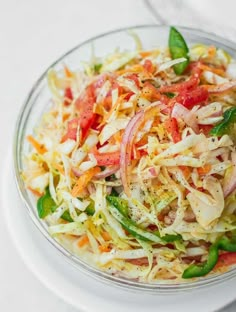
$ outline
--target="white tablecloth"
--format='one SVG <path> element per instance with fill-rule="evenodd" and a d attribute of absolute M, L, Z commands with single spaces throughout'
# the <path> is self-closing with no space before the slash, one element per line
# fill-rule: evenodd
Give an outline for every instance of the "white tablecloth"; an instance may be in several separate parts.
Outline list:
<path fill-rule="evenodd" d="M 154 22 L 154 19 L 142 0 L 123 0 L 117 1 L 105 0 L 22 0 L 0 0 L 0 116 L 1 120 L 0 133 L 1 150 L 0 157 L 0 165 L 4 166 L 5 151 L 11 145 L 14 125 L 17 113 L 32 84 L 45 68 L 63 53 L 80 42 L 99 33 L 120 27 Z M 51 312 L 55 311 L 59 312 L 76 311 L 63 302 L 44 287 L 27 268 L 19 257 L 11 241 L 3 218 L 0 218 L 0 244 L 1 248 L 0 259 L 0 310 L 6 312 L 18 311 Z M 207 29 L 215 31 L 214 26 L 214 22 L 221 11 L 213 8 L 222 1 L 215 0 L 201 1 L 189 1 L 187 6 L 196 6 L 195 11 L 185 6 L 180 10 L 175 9 L 183 4 L 182 0 L 169 1 L 153 0 L 152 4 L 157 7 L 159 11 L 166 20 L 173 24 L 196 24 L 199 20 L 204 21 Z M 216 32 L 224 34 L 224 26 L 236 29 L 234 19 L 235 11 L 233 1 L 224 1 L 229 4 L 225 11 L 229 17 L 223 16 L 217 23 L 220 27 Z M 224 311 L 236 311 L 235 306 Z M 230 38 L 234 37 L 234 31 L 230 30 Z M 200 28 L 205 28 L 203 23 Z"/>

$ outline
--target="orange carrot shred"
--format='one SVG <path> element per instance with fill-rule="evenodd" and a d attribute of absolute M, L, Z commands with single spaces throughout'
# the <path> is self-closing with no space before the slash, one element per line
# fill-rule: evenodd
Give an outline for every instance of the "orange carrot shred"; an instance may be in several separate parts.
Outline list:
<path fill-rule="evenodd" d="M 210 164 L 206 164 L 205 166 L 198 168 L 197 169 L 199 175 L 205 175 L 210 172 L 211 168 L 211 165 Z"/>
<path fill-rule="evenodd" d="M 144 58 L 151 55 L 152 53 L 152 51 L 143 51 L 139 52 L 139 53 L 142 58 Z"/>
<path fill-rule="evenodd" d="M 65 75 L 68 79 L 69 78 L 73 77 L 73 74 L 67 66 L 64 66 L 64 69 Z"/>
<path fill-rule="evenodd" d="M 63 116 L 63 122 L 67 120 L 70 116 L 70 114 L 68 113 L 64 113 Z"/>
<path fill-rule="evenodd" d="M 191 171 L 188 166 L 179 166 L 179 167 L 181 170 L 185 178 L 188 179 L 191 173 Z"/>
<path fill-rule="evenodd" d="M 40 197 L 44 194 L 42 193 L 41 193 L 38 191 L 28 186 L 27 188 L 35 195 L 39 197 Z"/>
<path fill-rule="evenodd" d="M 102 252 L 108 252 L 112 249 L 106 244 L 102 245 L 101 245 L 97 248 Z"/>
<path fill-rule="evenodd" d="M 216 52 L 216 47 L 214 46 L 209 46 L 208 51 L 208 55 L 213 58 L 215 56 Z"/>
<path fill-rule="evenodd" d="M 77 197 L 84 189 L 93 177 L 93 176 L 101 171 L 102 170 L 98 167 L 94 167 L 86 171 L 83 175 L 79 177 L 71 192 L 72 196 Z"/>
<path fill-rule="evenodd" d="M 105 231 L 101 233 L 102 236 L 105 241 L 107 241 L 111 240 L 111 237 L 109 233 Z"/>
<path fill-rule="evenodd" d="M 47 150 L 44 145 L 39 143 L 36 139 L 32 138 L 34 137 L 30 135 L 26 137 L 28 138 L 27 139 L 36 150 L 39 154 L 45 154 L 43 153 L 47 152 Z"/>
<path fill-rule="evenodd" d="M 210 67 L 210 66 L 205 64 L 199 63 L 199 68 L 205 71 L 209 71 L 214 73 L 218 75 L 224 76 L 225 74 L 225 70 L 224 70 L 221 68 Z"/>
<path fill-rule="evenodd" d="M 85 235 L 83 236 L 79 239 L 77 244 L 80 248 L 87 244 L 89 241 L 88 237 L 89 236 Z"/>

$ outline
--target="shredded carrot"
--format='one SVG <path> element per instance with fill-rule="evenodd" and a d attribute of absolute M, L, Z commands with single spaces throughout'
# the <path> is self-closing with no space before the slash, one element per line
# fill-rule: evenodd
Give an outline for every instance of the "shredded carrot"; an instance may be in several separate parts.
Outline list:
<path fill-rule="evenodd" d="M 154 121 L 153 122 L 152 127 L 158 127 L 160 123 L 160 118 L 159 117 L 155 117 Z"/>
<path fill-rule="evenodd" d="M 72 196 L 77 197 L 84 189 L 93 177 L 93 176 L 101 171 L 102 170 L 98 167 L 95 167 L 88 170 L 80 177 L 78 179 L 71 192 Z"/>
<path fill-rule="evenodd" d="M 148 100 L 160 100 L 161 96 L 161 95 L 157 88 L 154 87 L 150 82 L 146 82 L 144 85 L 143 90 L 142 88 L 142 93 L 143 97 L 144 97 Z"/>
<path fill-rule="evenodd" d="M 208 51 L 209 58 L 210 57 L 212 58 L 215 57 L 216 51 L 216 47 L 214 46 L 209 46 Z"/>
<path fill-rule="evenodd" d="M 142 58 L 144 58 L 151 55 L 153 52 L 151 51 L 143 51 L 139 52 L 139 53 Z"/>
<path fill-rule="evenodd" d="M 44 194 L 42 193 L 41 193 L 38 191 L 28 186 L 27 188 L 36 196 L 40 197 Z"/>
<path fill-rule="evenodd" d="M 104 123 L 111 117 L 112 113 L 118 110 L 120 105 L 125 97 L 127 96 L 127 92 L 126 94 L 121 95 L 116 102 L 109 112 L 104 116 L 102 124 L 106 124 Z"/>
<path fill-rule="evenodd" d="M 72 78 L 73 76 L 73 74 L 67 66 L 64 66 L 64 72 L 66 77 L 68 78 Z"/>
<path fill-rule="evenodd" d="M 104 230 L 101 234 L 104 240 L 107 241 L 108 241 L 112 239 L 109 233 L 105 231 Z"/>
<path fill-rule="evenodd" d="M 206 164 L 205 166 L 198 168 L 197 169 L 199 175 L 205 175 L 210 172 L 211 168 L 211 165 L 210 164 Z"/>
<path fill-rule="evenodd" d="M 117 132 L 113 135 L 114 138 L 116 143 L 121 143 L 122 139 L 122 137 L 124 130 L 121 130 Z"/>
<path fill-rule="evenodd" d="M 114 135 L 112 136 L 108 139 L 108 143 L 111 145 L 115 145 L 116 143 L 116 141 Z"/>
<path fill-rule="evenodd" d="M 70 116 L 70 114 L 68 113 L 64 113 L 63 116 L 63 122 L 67 120 Z"/>
<path fill-rule="evenodd" d="M 167 79 L 167 75 L 165 71 L 162 71 L 158 73 L 158 77 L 159 75 L 163 80 Z"/>
<path fill-rule="evenodd" d="M 89 240 L 87 235 L 85 235 L 83 236 L 79 239 L 77 244 L 80 248 L 87 244 L 88 244 Z"/>
<path fill-rule="evenodd" d="M 28 138 L 27 139 L 36 150 L 39 154 L 45 154 L 43 153 L 47 152 L 47 150 L 44 145 L 39 143 L 38 141 L 33 138 L 34 137 L 30 135 L 26 137 Z"/>
<path fill-rule="evenodd" d="M 101 251 L 99 252 L 108 252 L 112 249 L 108 246 L 110 245 L 105 244 L 103 245 L 101 245 L 97 248 Z"/>
<path fill-rule="evenodd" d="M 143 66 L 141 64 L 137 64 L 133 66 L 126 69 L 121 70 L 117 71 L 116 72 L 117 75 L 121 75 L 132 72 L 137 73 L 142 72 L 143 70 Z"/>
<path fill-rule="evenodd" d="M 224 76 L 225 75 L 225 71 L 221 68 L 219 68 L 211 67 L 205 64 L 201 63 L 199 63 L 198 67 L 203 70 L 212 72 L 218 75 Z"/>
<path fill-rule="evenodd" d="M 119 130 L 121 131 L 116 132 L 114 135 L 109 138 L 111 139 L 108 139 L 109 144 L 114 145 L 118 143 L 121 143 L 122 139 L 122 135 L 124 131 L 122 130 L 123 131 Z"/>
<path fill-rule="evenodd" d="M 148 142 L 148 137 L 149 136 L 145 135 L 136 143 L 136 147 L 139 147 L 147 144 Z"/>
<path fill-rule="evenodd" d="M 188 166 L 179 166 L 179 167 L 181 170 L 185 178 L 188 179 L 190 177 L 191 173 L 191 171 Z"/>

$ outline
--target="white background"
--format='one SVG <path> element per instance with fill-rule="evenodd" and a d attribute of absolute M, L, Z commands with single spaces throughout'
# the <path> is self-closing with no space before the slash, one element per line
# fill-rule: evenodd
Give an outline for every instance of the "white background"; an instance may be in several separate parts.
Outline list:
<path fill-rule="evenodd" d="M 0 0 L 0 143 L 0 166 L 4 166 L 7 149 L 11 147 L 14 126 L 17 114 L 32 84 L 48 65 L 69 49 L 84 40 L 99 33 L 121 27 L 139 24 L 152 23 L 154 19 L 141 0 L 24 0 Z M 19 257 L 10 239 L 0 209 L 0 311 L 9 312 L 15 311 L 54 312 L 74 312 L 74 308 L 68 306 L 44 287 L 27 268 Z M 222 1 L 215 0 L 201 1 L 189 1 L 188 5 L 197 6 L 194 12 L 183 6 L 179 15 L 174 12 L 175 6 L 183 4 L 181 0 L 172 1 L 168 0 L 164 1 L 151 1 L 172 24 L 184 23 L 184 15 L 187 23 L 192 24 L 197 22 L 200 16 L 210 30 L 220 33 L 231 28 L 236 29 L 234 1 L 223 1 L 229 5 L 223 9 L 220 5 Z M 229 36 L 232 40 L 235 32 L 230 29 Z M 236 311 L 235 306 L 224 311 Z M 0 176 L 3 182 L 7 177 Z M 167 10 L 171 3 L 173 9 Z M 193 15 L 192 19 L 189 12 Z"/>

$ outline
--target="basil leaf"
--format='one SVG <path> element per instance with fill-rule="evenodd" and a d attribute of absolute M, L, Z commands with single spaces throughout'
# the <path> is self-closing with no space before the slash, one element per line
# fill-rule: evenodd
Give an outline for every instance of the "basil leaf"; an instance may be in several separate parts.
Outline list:
<path fill-rule="evenodd" d="M 183 62 L 175 65 L 174 66 L 174 70 L 177 75 L 181 75 L 189 64 L 189 58 L 188 54 L 189 50 L 187 45 L 183 37 L 174 26 L 170 28 L 169 37 L 169 48 L 172 59 L 176 59 L 184 57 L 187 60 Z"/>

